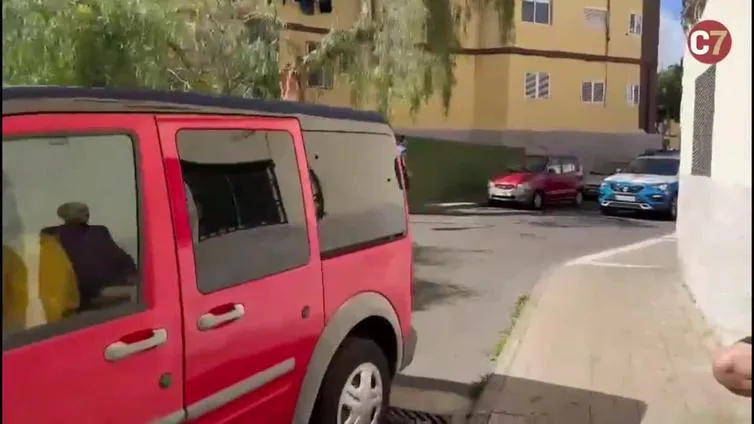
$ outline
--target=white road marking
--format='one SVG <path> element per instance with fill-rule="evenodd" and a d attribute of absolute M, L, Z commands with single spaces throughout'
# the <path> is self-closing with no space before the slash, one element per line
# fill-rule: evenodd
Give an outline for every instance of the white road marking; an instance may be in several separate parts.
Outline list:
<path fill-rule="evenodd" d="M 674 236 L 672 234 L 654 238 L 615 248 L 608 249 L 600 252 L 583 256 L 572 260 L 565 263 L 566 266 L 589 264 L 601 259 L 605 259 L 618 254 L 632 251 L 655 245 L 664 242 L 672 241 Z"/>
<path fill-rule="evenodd" d="M 665 267 L 661 266 L 653 265 L 629 264 L 608 262 L 602 262 L 595 261 L 591 262 L 587 262 L 578 265 L 594 266 L 601 267 L 626 268 L 643 269 L 661 269 Z"/>
<path fill-rule="evenodd" d="M 478 203 L 470 202 L 449 202 L 447 203 L 433 203 L 426 205 L 428 206 L 445 207 L 458 207 L 467 206 L 471 207 L 478 206 Z"/>

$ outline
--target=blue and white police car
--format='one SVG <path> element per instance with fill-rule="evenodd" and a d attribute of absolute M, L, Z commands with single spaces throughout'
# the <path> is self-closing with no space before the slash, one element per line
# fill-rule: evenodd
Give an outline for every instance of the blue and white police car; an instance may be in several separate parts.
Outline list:
<path fill-rule="evenodd" d="M 658 151 L 648 151 L 634 159 L 627 167 L 616 174 L 605 178 L 600 186 L 598 200 L 602 214 L 609 215 L 619 210 L 629 210 L 661 213 L 670 219 L 675 220 L 677 213 L 678 183 L 678 175 L 680 160 L 679 152 L 671 150 L 662 150 Z"/>

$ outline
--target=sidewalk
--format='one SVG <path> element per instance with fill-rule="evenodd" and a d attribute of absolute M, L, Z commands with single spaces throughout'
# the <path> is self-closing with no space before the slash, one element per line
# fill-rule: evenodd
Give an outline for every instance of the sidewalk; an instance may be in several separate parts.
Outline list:
<path fill-rule="evenodd" d="M 717 385 L 710 372 L 711 352 L 715 345 L 714 338 L 681 282 L 676 265 L 676 248 L 674 239 L 666 238 L 642 243 L 617 251 L 594 255 L 567 264 L 554 272 L 536 288 L 503 353 L 498 359 L 497 369 L 481 397 L 470 420 L 474 424 L 709 424 L 752 423 L 752 400 L 735 397 Z"/>

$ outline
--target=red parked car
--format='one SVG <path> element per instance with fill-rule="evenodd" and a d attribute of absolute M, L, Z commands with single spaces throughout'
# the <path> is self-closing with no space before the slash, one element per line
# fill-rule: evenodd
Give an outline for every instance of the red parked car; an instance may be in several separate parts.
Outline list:
<path fill-rule="evenodd" d="M 503 204 L 519 204 L 535 209 L 541 209 L 547 204 L 567 203 L 581 205 L 583 198 L 582 182 L 583 178 L 582 168 L 576 156 L 558 155 L 527 155 L 522 166 L 499 176 L 492 178 L 488 183 L 488 203 L 492 206 Z"/>
<path fill-rule="evenodd" d="M 395 169 L 394 132 L 378 114 L 285 102 L 270 102 L 182 93 L 53 87 L 3 88 L 3 422 L 18 424 L 262 423 L 266 424 L 372 422 L 388 405 L 392 376 L 412 361 L 416 340 L 411 324 L 412 296 L 412 252 L 404 193 Z"/>

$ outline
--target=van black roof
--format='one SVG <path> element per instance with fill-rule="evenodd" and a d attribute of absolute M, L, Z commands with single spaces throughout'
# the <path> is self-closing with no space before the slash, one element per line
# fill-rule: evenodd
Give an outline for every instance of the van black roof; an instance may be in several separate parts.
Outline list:
<path fill-rule="evenodd" d="M 355 110 L 354 109 L 276 100 L 265 100 L 184 92 L 173 92 L 142 89 L 100 88 L 91 88 L 56 86 L 11 86 L 2 88 L 3 116 L 22 113 L 47 112 L 50 107 L 45 107 L 45 101 L 53 100 L 57 103 L 71 103 L 61 110 L 59 104 L 53 109 L 57 111 L 82 112 L 97 112 L 102 110 L 103 103 L 108 103 L 108 111 L 134 112 L 133 103 L 138 104 L 141 111 L 184 113 L 201 113 L 203 108 L 208 113 L 217 113 L 215 109 L 219 108 L 238 111 L 257 111 L 271 114 L 290 115 L 305 115 L 325 118 L 338 119 L 388 124 L 383 116 L 376 112 Z M 117 108 L 119 103 L 123 105 L 122 111 Z"/>

